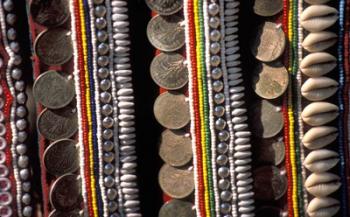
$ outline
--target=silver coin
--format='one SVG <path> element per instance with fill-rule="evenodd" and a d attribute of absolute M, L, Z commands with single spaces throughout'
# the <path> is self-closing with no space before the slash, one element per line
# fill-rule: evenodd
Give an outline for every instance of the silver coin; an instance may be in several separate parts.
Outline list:
<path fill-rule="evenodd" d="M 185 40 L 184 27 L 180 23 L 184 20 L 180 17 L 175 15 L 164 17 L 159 15 L 152 18 L 148 24 L 147 29 L 147 36 L 151 44 L 156 48 L 162 51 L 170 52 L 171 51 L 175 51 L 181 48 L 185 44 Z"/>
<path fill-rule="evenodd" d="M 269 139 L 260 139 L 256 141 L 256 146 L 254 147 L 256 155 L 257 161 L 265 163 L 268 163 L 273 165 L 276 166 L 282 163 L 285 157 L 285 145 L 283 141 L 283 138 L 275 139 L 277 138 L 273 138 Z"/>
<path fill-rule="evenodd" d="M 280 107 L 274 105 L 270 102 L 266 100 L 259 100 L 258 102 L 254 104 L 252 108 L 251 107 L 252 115 L 251 113 L 253 124 L 251 125 L 252 127 L 253 133 L 256 137 L 263 138 L 270 138 L 276 135 L 282 130 L 283 126 L 283 116 Z"/>
<path fill-rule="evenodd" d="M 181 200 L 174 199 L 167 202 L 161 207 L 158 217 L 195 217 L 196 215 L 195 209 L 193 204 L 190 202 L 189 202 L 182 200 Z"/>
<path fill-rule="evenodd" d="M 181 0 L 146 0 L 146 3 L 149 8 L 157 13 L 161 15 L 171 15 L 176 13 L 182 9 L 183 5 L 183 1 Z"/>
<path fill-rule="evenodd" d="M 43 161 L 46 168 L 49 173 L 56 176 L 60 176 L 67 173 L 72 173 L 76 171 L 79 167 L 79 155 L 78 150 L 76 146 L 76 141 L 67 139 L 63 139 L 53 142 L 45 151 L 43 157 Z"/>
<path fill-rule="evenodd" d="M 74 81 L 71 79 L 67 79 L 61 75 L 57 71 L 51 70 L 40 75 L 36 80 L 33 87 L 33 94 L 34 98 L 44 106 L 51 109 L 57 109 L 62 108 L 68 105 L 73 99 L 75 95 Z"/>
<path fill-rule="evenodd" d="M 170 90 L 174 90 L 179 89 L 183 87 L 187 84 L 188 80 L 188 73 L 187 68 L 184 64 L 184 60 L 183 56 L 177 53 L 161 53 L 154 58 L 151 64 L 150 70 L 153 81 L 162 88 Z"/>
<path fill-rule="evenodd" d="M 173 92 L 165 92 L 158 96 L 155 102 L 154 107 L 154 113 L 155 117 L 160 124 L 166 128 L 171 129 L 179 129 L 185 127 L 190 121 L 189 106 L 187 101 L 185 95 L 179 93 Z"/>
<path fill-rule="evenodd" d="M 37 126 L 40 134 L 44 136 L 47 139 L 53 141 L 66 138 L 69 138 L 74 135 L 78 128 L 78 122 L 77 117 L 76 108 L 71 106 L 67 106 L 67 107 L 57 110 L 44 109 L 40 114 L 37 121 Z"/>
<path fill-rule="evenodd" d="M 283 7 L 283 0 L 255 0 L 253 8 L 255 13 L 258 15 L 263 16 L 272 16 L 277 14 L 282 11 Z"/>
<path fill-rule="evenodd" d="M 65 212 L 72 211 L 75 209 L 79 208 L 79 207 L 81 200 L 81 185 L 77 175 L 71 174 L 67 174 L 58 178 L 53 184 L 51 188 L 50 195 L 50 202 L 51 204 L 56 210 Z"/>

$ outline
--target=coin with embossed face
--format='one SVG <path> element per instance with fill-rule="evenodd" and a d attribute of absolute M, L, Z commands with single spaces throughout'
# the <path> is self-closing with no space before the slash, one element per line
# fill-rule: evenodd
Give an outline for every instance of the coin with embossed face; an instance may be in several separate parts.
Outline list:
<path fill-rule="evenodd" d="M 181 10 L 183 6 L 183 0 L 146 0 L 146 3 L 150 9 L 161 15 L 171 15 Z"/>
<path fill-rule="evenodd" d="M 255 31 L 253 32 L 254 34 L 253 38 L 251 39 L 250 46 L 251 51 L 255 58 L 263 62 L 271 62 L 275 60 L 280 57 L 283 53 L 285 48 L 286 42 L 285 36 L 283 31 L 280 25 L 270 22 L 264 22 L 263 24 L 259 25 Z"/>
<path fill-rule="evenodd" d="M 274 99 L 282 95 L 286 90 L 288 86 L 289 75 L 285 67 L 281 63 L 277 62 L 267 64 L 263 63 L 258 64 L 254 72 L 253 77 L 253 88 L 256 94 L 263 98 L 268 99 Z"/>
<path fill-rule="evenodd" d="M 34 44 L 34 49 L 36 54 L 43 63 L 47 65 L 61 65 L 65 63 L 71 59 L 73 51 L 70 34 L 68 31 L 62 28 L 55 28 L 53 29 L 49 29 L 39 34 Z"/>
<path fill-rule="evenodd" d="M 271 201 L 280 199 L 285 193 L 287 189 L 287 180 L 286 176 L 276 167 L 274 166 L 263 166 L 258 168 L 253 171 L 254 182 L 255 196 L 256 199 L 266 201 Z"/>
<path fill-rule="evenodd" d="M 177 53 L 161 53 L 154 58 L 151 64 L 150 70 L 153 81 L 162 88 L 170 90 L 174 90 L 179 89 L 183 87 L 187 84 L 188 80 L 188 73 L 187 68 L 184 63 L 184 59 L 183 56 Z"/>
<path fill-rule="evenodd" d="M 75 141 L 68 139 L 62 139 L 55 142 L 48 146 L 44 153 L 44 164 L 46 168 L 49 173 L 56 176 L 60 176 L 66 173 L 72 173 L 76 171 L 79 167 L 79 156 Z"/>
<path fill-rule="evenodd" d="M 69 16 L 69 7 L 68 0 L 33 0 L 30 6 L 30 10 L 32 17 L 35 22 L 39 24 L 47 27 L 51 27 L 60 25 L 64 23 L 68 20 Z"/>
<path fill-rule="evenodd" d="M 190 195 L 194 190 L 194 184 L 193 171 L 188 169 L 181 169 L 173 167 L 167 164 L 164 164 L 161 169 L 160 169 L 158 178 L 159 182 L 161 188 L 165 193 L 173 198 L 178 199 L 184 198 Z"/>
<path fill-rule="evenodd" d="M 69 212 L 64 212 L 57 210 L 53 210 L 49 215 L 49 217 L 78 217 L 82 216 L 80 215 L 78 210 L 68 211 Z"/>
<path fill-rule="evenodd" d="M 74 135 L 78 128 L 78 124 L 76 108 L 72 106 L 68 106 L 61 109 L 56 110 L 44 109 L 40 114 L 37 121 L 37 126 L 40 133 L 42 135 L 47 139 L 52 141 L 60 139 L 69 138 Z"/>
<path fill-rule="evenodd" d="M 253 123 L 251 126 L 253 131 L 253 135 L 260 138 L 270 138 L 276 135 L 282 130 L 283 126 L 283 116 L 280 107 L 275 105 L 270 102 L 266 100 L 258 100 L 251 108 L 251 114 Z"/>
<path fill-rule="evenodd" d="M 175 92 L 166 92 L 160 95 L 159 95 L 155 102 L 154 107 L 154 113 L 155 117 L 160 124 L 166 128 L 171 129 L 179 129 L 186 126 L 190 120 L 189 110 L 189 106 L 187 101 L 185 95 Z"/>
<path fill-rule="evenodd" d="M 165 17 L 161 16 L 156 16 L 152 18 L 148 24 L 147 29 L 147 35 L 150 42 L 153 46 L 162 51 L 171 52 L 169 51 L 174 51 L 180 49 L 184 45 L 185 41 L 184 26 L 180 23 L 183 21 L 181 17 L 174 15 Z"/>
<path fill-rule="evenodd" d="M 159 153 L 160 157 L 167 163 L 173 166 L 182 166 L 190 162 L 192 158 L 192 151 L 191 140 L 189 136 L 190 135 L 186 135 L 186 132 L 181 130 L 172 130 L 166 129 L 161 135 L 161 137 Z"/>
<path fill-rule="evenodd" d="M 283 7 L 283 0 L 255 0 L 254 3 L 253 9 L 255 13 L 255 14 L 266 17 L 275 15 L 282 11 Z"/>
<path fill-rule="evenodd" d="M 190 202 L 189 202 L 182 200 L 181 200 L 174 199 L 167 202 L 161 207 L 158 217 L 195 217 L 196 215 L 195 209 L 193 204 Z"/>
<path fill-rule="evenodd" d="M 40 75 L 36 80 L 33 87 L 33 95 L 36 100 L 46 107 L 52 109 L 57 109 L 62 108 L 68 105 L 73 99 L 75 95 L 74 82 L 71 78 L 68 79 L 61 75 L 56 71 L 50 70 Z"/>
<path fill-rule="evenodd" d="M 51 188 L 50 195 L 50 202 L 55 209 L 61 211 L 68 212 L 66 211 L 71 211 L 78 208 L 79 205 L 81 201 L 81 185 L 77 175 L 71 174 L 67 174 L 58 178 L 53 184 Z"/>

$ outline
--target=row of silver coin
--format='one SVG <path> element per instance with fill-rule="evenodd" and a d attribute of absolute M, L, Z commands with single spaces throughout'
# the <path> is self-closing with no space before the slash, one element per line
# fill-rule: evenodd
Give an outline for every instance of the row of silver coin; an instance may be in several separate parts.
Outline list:
<path fill-rule="evenodd" d="M 238 34 L 239 4 L 239 1 L 235 0 L 225 0 L 224 9 L 224 22 L 221 26 L 225 26 L 223 45 L 225 49 L 225 58 L 227 70 L 227 77 L 229 89 L 230 108 L 233 127 L 234 137 L 234 148 L 233 152 L 234 162 L 234 182 L 231 184 L 235 184 L 237 189 L 237 216 L 246 217 L 254 216 L 254 208 L 255 210 L 253 188 L 252 184 L 253 182 L 251 170 L 251 146 L 250 139 L 251 133 L 248 127 L 247 120 L 247 111 L 245 103 L 245 98 L 243 81 L 240 64 L 240 60 Z"/>
<path fill-rule="evenodd" d="M 305 55 L 300 63 L 301 71 L 305 77 L 309 77 L 303 84 L 301 88 L 303 97 L 312 102 L 303 108 L 302 117 L 303 121 L 307 124 L 312 126 L 305 134 L 303 138 L 303 143 L 310 151 L 304 161 L 304 165 L 311 173 L 306 179 L 304 185 L 307 191 L 315 197 L 309 203 L 306 211 L 310 217 L 314 217 L 322 215 L 327 216 L 334 216 L 340 208 L 339 201 L 328 196 L 336 191 L 340 188 L 340 177 L 328 171 L 335 167 L 339 160 L 339 155 L 335 152 L 324 147 L 329 146 L 332 141 L 323 140 L 322 145 L 310 145 L 309 136 L 315 136 L 319 140 L 322 136 L 318 130 L 326 130 L 330 128 L 326 125 L 337 117 L 337 111 L 328 111 L 331 118 L 323 117 L 324 121 L 316 123 L 307 119 L 308 111 L 313 110 L 314 115 L 322 113 L 322 108 L 329 107 L 337 108 L 337 106 L 324 101 L 336 93 L 336 89 L 323 96 L 320 92 L 316 98 L 304 93 L 309 90 L 308 85 L 312 82 L 314 87 L 327 88 L 327 86 L 322 86 L 326 83 L 337 83 L 333 79 L 323 76 L 329 73 L 332 69 L 328 70 L 324 67 L 321 67 L 313 73 L 309 73 L 307 69 L 318 64 L 329 62 L 329 60 L 322 60 L 322 56 L 332 56 L 325 50 L 331 47 L 336 43 L 336 39 L 326 29 L 332 26 L 337 20 L 337 16 L 332 17 L 332 13 L 336 15 L 337 13 L 335 8 L 325 5 L 328 1 L 305 0 L 307 6 L 304 9 L 301 15 L 301 27 L 308 32 L 302 44 L 303 48 L 310 53 Z M 320 43 L 327 46 L 313 46 L 308 42 L 312 38 L 315 44 Z M 308 19 L 318 20 L 318 23 L 312 25 L 308 24 Z M 324 19 L 328 19 L 326 25 L 318 26 Z M 322 18 L 324 14 L 330 15 L 330 18 Z M 332 38 L 325 38 L 320 35 L 328 35 Z M 308 63 L 311 60 L 317 60 L 312 64 Z M 317 186 L 322 186 L 322 188 L 317 189 Z M 321 91 L 316 89 L 313 91 Z M 334 116 L 331 112 L 335 112 Z"/>
<path fill-rule="evenodd" d="M 8 42 L 9 47 L 8 52 L 10 57 L 8 65 L 11 74 L 10 79 L 8 76 L 6 81 L 12 85 L 12 89 L 10 85 L 10 91 L 14 98 L 13 104 L 11 110 L 11 114 L 10 121 L 15 123 L 11 123 L 12 135 L 13 139 L 12 140 L 15 146 L 15 150 L 12 150 L 12 157 L 16 164 L 18 170 L 14 169 L 14 173 L 16 181 L 16 189 L 17 193 L 16 197 L 17 205 L 17 212 L 18 216 L 23 216 L 27 217 L 33 215 L 32 200 L 30 192 L 31 188 L 30 178 L 29 159 L 27 155 L 28 147 L 26 143 L 28 126 L 28 123 L 26 119 L 27 113 L 26 103 L 27 99 L 25 92 L 25 85 L 22 79 L 22 71 L 21 67 L 22 59 L 20 55 L 20 47 L 17 41 L 17 33 L 14 27 L 17 19 L 16 15 L 13 12 L 15 6 L 13 0 L 7 0 L 2 2 L 1 9 L 1 26 L 3 39 L 5 46 Z"/>
<path fill-rule="evenodd" d="M 111 10 L 111 27 L 110 44 L 113 48 L 113 64 L 112 68 L 114 73 L 115 91 L 113 94 L 113 100 L 115 111 L 114 118 L 117 122 L 114 136 L 115 142 L 118 141 L 119 146 L 119 150 L 115 150 L 118 156 L 115 173 L 116 179 L 119 184 L 119 200 L 120 212 L 124 214 L 127 217 L 138 217 L 142 216 L 140 212 L 139 190 L 138 188 L 136 170 L 137 166 L 136 145 L 135 147 L 136 139 L 135 128 L 134 93 L 132 83 L 132 72 L 130 62 L 130 51 L 129 26 L 128 15 L 127 0 L 110 0 Z"/>

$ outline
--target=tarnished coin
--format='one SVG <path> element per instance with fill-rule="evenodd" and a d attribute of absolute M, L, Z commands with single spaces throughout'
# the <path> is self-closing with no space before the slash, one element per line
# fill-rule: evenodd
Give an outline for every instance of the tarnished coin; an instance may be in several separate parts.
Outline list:
<path fill-rule="evenodd" d="M 52 27 L 60 25 L 64 23 L 68 20 L 70 12 L 69 11 L 69 7 L 68 0 L 33 0 L 30 6 L 30 10 L 32 17 L 36 23 L 48 27 Z"/>
<path fill-rule="evenodd" d="M 192 157 L 192 151 L 191 140 L 188 135 L 186 137 L 186 132 L 179 130 L 175 130 L 177 131 L 167 129 L 167 130 L 163 131 L 161 137 L 159 153 L 160 157 L 168 164 L 172 166 L 183 166 L 191 161 Z"/>
<path fill-rule="evenodd" d="M 253 76 L 253 88 L 256 94 L 263 98 L 268 99 L 274 99 L 282 95 L 286 90 L 288 86 L 289 75 L 286 69 L 282 64 L 278 62 L 268 64 L 262 63 L 258 64 Z"/>
<path fill-rule="evenodd" d="M 59 74 L 57 71 L 50 70 L 40 75 L 36 80 L 33 87 L 33 95 L 36 100 L 46 107 L 52 109 L 57 109 L 62 108 L 68 105 L 73 99 L 75 95 L 74 81 L 72 79 L 68 79 Z"/>
<path fill-rule="evenodd" d="M 275 15 L 282 11 L 283 7 L 283 0 L 255 0 L 254 3 L 253 9 L 255 14 L 266 17 Z"/>
<path fill-rule="evenodd" d="M 277 207 L 269 206 L 264 206 L 257 209 L 256 213 L 256 217 L 282 217 L 283 215 L 283 213 L 281 209 Z"/>
<path fill-rule="evenodd" d="M 284 160 L 285 156 L 285 145 L 282 137 L 277 139 L 276 138 L 272 139 L 260 139 L 257 143 L 255 147 L 257 159 L 260 162 L 268 163 L 276 166 L 280 164 Z"/>
<path fill-rule="evenodd" d="M 77 117 L 76 108 L 71 106 L 67 106 L 67 107 L 57 110 L 44 109 L 39 116 L 37 122 L 37 126 L 40 133 L 42 135 L 47 139 L 52 141 L 60 139 L 69 138 L 74 135 L 78 128 L 78 122 Z"/>
<path fill-rule="evenodd" d="M 75 210 L 66 212 L 59 211 L 57 210 L 53 210 L 49 215 L 49 217 L 80 217 L 81 215 L 79 214 L 79 210 Z"/>
<path fill-rule="evenodd" d="M 159 183 L 161 188 L 165 193 L 173 198 L 177 199 L 181 199 L 186 197 L 190 195 L 194 190 L 194 182 L 193 171 L 188 169 L 181 169 L 173 167 L 167 164 L 164 164 L 160 170 L 158 180 L 159 178 Z"/>
<path fill-rule="evenodd" d="M 54 142 L 46 149 L 43 156 L 44 160 L 44 164 L 46 168 L 49 173 L 56 176 L 60 176 L 67 173 L 72 173 L 76 171 L 79 167 L 79 154 L 74 141 L 69 139 L 63 139 Z"/>
<path fill-rule="evenodd" d="M 266 201 L 271 201 L 280 199 L 285 193 L 287 189 L 287 179 L 277 167 L 273 166 L 263 166 L 258 168 L 253 171 L 255 196 L 256 199 Z"/>
<path fill-rule="evenodd" d="M 34 49 L 36 54 L 43 63 L 47 65 L 61 65 L 65 63 L 71 59 L 73 52 L 72 44 L 70 34 L 68 31 L 62 28 L 57 28 L 53 29 L 49 29 L 39 34 L 34 44 Z"/>
<path fill-rule="evenodd" d="M 152 79 L 156 84 L 165 89 L 172 90 L 180 89 L 186 85 L 188 81 L 188 73 L 187 68 L 184 63 L 184 59 L 183 56 L 177 53 L 161 53 L 154 58 L 151 64 L 150 70 Z"/>
<path fill-rule="evenodd" d="M 274 105 L 268 101 L 266 100 L 260 100 L 254 105 L 253 105 L 251 110 L 252 112 L 251 116 L 253 117 L 252 120 L 254 124 L 252 124 L 253 132 L 254 135 L 260 138 L 270 138 L 276 135 L 282 130 L 283 126 L 283 116 L 281 110 L 281 108 Z"/>
<path fill-rule="evenodd" d="M 254 31 L 254 35 L 255 34 L 250 43 L 250 47 L 251 51 L 255 58 L 263 62 L 271 62 L 275 60 L 280 57 L 283 53 L 285 48 L 286 42 L 285 36 L 281 26 L 271 22 L 265 22 Z"/>
<path fill-rule="evenodd" d="M 50 202 L 55 209 L 63 212 L 72 211 L 75 209 L 77 209 L 81 201 L 81 185 L 77 175 L 71 174 L 67 174 L 58 178 L 53 184 L 51 188 L 50 195 Z"/>
<path fill-rule="evenodd" d="M 146 0 L 146 3 L 150 9 L 161 15 L 171 15 L 181 10 L 183 6 L 183 0 Z"/>
<path fill-rule="evenodd" d="M 185 95 L 179 93 L 173 92 L 165 92 L 158 96 L 155 102 L 154 107 L 154 113 L 155 117 L 160 124 L 166 128 L 171 129 L 179 129 L 186 126 L 190 122 L 189 106 L 187 101 Z"/>
<path fill-rule="evenodd" d="M 173 199 L 173 200 L 166 202 L 160 209 L 158 217 L 194 217 L 196 216 L 196 212 L 195 211 L 194 206 L 192 203 L 182 200 Z"/>
<path fill-rule="evenodd" d="M 181 48 L 185 43 L 185 39 L 184 28 L 181 23 L 183 21 L 181 17 L 174 15 L 166 17 L 160 16 L 156 16 L 151 19 L 148 24 L 147 29 L 147 35 L 150 42 L 153 46 L 162 51 L 168 52 L 177 50 Z"/>

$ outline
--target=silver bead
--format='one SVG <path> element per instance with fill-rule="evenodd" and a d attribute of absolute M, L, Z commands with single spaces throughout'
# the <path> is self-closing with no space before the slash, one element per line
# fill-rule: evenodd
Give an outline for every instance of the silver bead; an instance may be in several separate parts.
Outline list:
<path fill-rule="evenodd" d="M 18 65 L 17 66 L 21 64 L 22 62 L 22 57 L 18 55 L 15 55 L 14 58 L 14 62 L 13 60 L 14 65 Z"/>
<path fill-rule="evenodd" d="M 111 81 L 108 79 L 104 79 L 100 81 L 100 86 L 101 90 L 106 91 L 111 87 Z"/>
<path fill-rule="evenodd" d="M 228 161 L 228 157 L 225 155 L 221 155 L 217 156 L 217 157 L 216 161 L 218 165 L 222 166 L 226 165 L 226 164 Z"/>
<path fill-rule="evenodd" d="M 108 204 L 108 210 L 111 212 L 113 212 L 117 210 L 118 206 L 118 204 L 114 201 L 110 201 Z"/>
<path fill-rule="evenodd" d="M 11 28 L 9 30 L 8 28 L 7 35 L 8 39 L 11 40 L 15 40 L 17 35 L 16 31 L 14 30 L 16 29 Z"/>
<path fill-rule="evenodd" d="M 20 131 L 19 133 L 18 131 L 18 138 L 17 138 L 19 142 L 24 142 L 27 138 L 28 134 L 24 131 Z"/>
<path fill-rule="evenodd" d="M 103 138 L 107 140 L 113 137 L 113 131 L 110 129 L 105 129 L 102 134 Z"/>
<path fill-rule="evenodd" d="M 228 144 L 223 142 L 222 142 L 218 144 L 217 148 L 217 152 L 221 154 L 223 154 L 227 152 L 229 147 L 228 148 Z"/>
<path fill-rule="evenodd" d="M 6 22 L 11 25 L 14 25 L 17 20 L 17 18 L 15 14 L 10 13 L 8 14 L 7 14 L 6 18 Z"/>
<path fill-rule="evenodd" d="M 4 1 L 3 5 L 4 9 L 8 12 L 12 11 L 14 9 L 14 5 L 12 0 L 7 0 L 5 1 Z"/>
<path fill-rule="evenodd" d="M 221 201 L 222 200 L 227 202 L 230 201 L 232 197 L 232 193 L 229 191 L 222 191 L 220 194 Z"/>
<path fill-rule="evenodd" d="M 106 152 L 105 154 L 104 152 L 103 159 L 104 161 L 108 163 L 111 163 L 115 158 L 115 156 L 113 152 Z"/>
<path fill-rule="evenodd" d="M 219 92 L 222 91 L 223 87 L 224 86 L 222 81 L 216 80 L 218 81 L 214 81 L 213 84 L 213 89 L 215 92 Z"/>
<path fill-rule="evenodd" d="M 225 108 L 222 106 L 216 106 L 214 109 L 214 115 L 217 117 L 222 117 L 225 113 Z"/>
<path fill-rule="evenodd" d="M 29 192 L 31 188 L 31 183 L 29 182 L 23 182 L 22 185 L 22 190 L 25 192 Z"/>
<path fill-rule="evenodd" d="M 105 117 L 102 122 L 103 126 L 103 127 L 108 128 L 109 128 L 113 127 L 114 123 L 114 119 L 110 117 Z"/>
<path fill-rule="evenodd" d="M 15 84 L 15 88 L 16 90 L 21 92 L 25 90 L 25 85 L 24 81 L 20 80 L 18 81 L 16 81 Z"/>
<path fill-rule="evenodd" d="M 30 194 L 26 193 L 25 194 L 24 193 L 22 197 L 22 201 L 25 205 L 29 205 L 31 202 L 31 198 Z"/>
<path fill-rule="evenodd" d="M 230 185 L 230 181 L 227 179 L 220 179 L 218 183 L 218 187 L 222 190 L 226 190 L 229 189 Z"/>
<path fill-rule="evenodd" d="M 223 103 L 225 99 L 225 95 L 222 93 L 216 93 L 214 96 L 214 100 L 216 104 L 222 104 Z"/>
<path fill-rule="evenodd" d="M 101 94 L 100 92 L 100 99 L 102 103 L 109 103 L 110 102 L 112 97 L 110 93 L 106 92 L 102 92 Z"/>
<path fill-rule="evenodd" d="M 219 41 L 221 37 L 221 34 L 219 30 L 212 30 L 210 33 L 210 40 L 213 41 Z"/>
<path fill-rule="evenodd" d="M 113 111 L 113 107 L 109 104 L 106 104 L 102 106 L 102 114 L 106 116 L 110 115 L 110 113 L 111 115 Z"/>
<path fill-rule="evenodd" d="M 27 151 L 27 146 L 23 144 L 20 144 L 16 146 L 16 150 L 19 155 L 24 155 Z"/>
<path fill-rule="evenodd" d="M 106 12 L 106 7 L 101 5 L 96 7 L 95 8 L 95 13 L 96 17 L 101 17 L 105 16 Z"/>
<path fill-rule="evenodd" d="M 225 130 L 222 130 L 224 131 L 221 131 L 218 133 L 218 137 L 219 141 L 223 142 L 228 140 L 230 135 L 229 136 L 229 132 Z"/>
<path fill-rule="evenodd" d="M 27 111 L 25 107 L 24 106 L 20 106 L 16 108 L 16 116 L 17 116 L 21 118 L 25 117 L 27 115 Z"/>
<path fill-rule="evenodd" d="M 211 66 L 215 66 L 214 67 L 218 66 L 221 62 L 221 58 L 219 56 L 215 55 L 210 57 L 210 62 Z"/>
<path fill-rule="evenodd" d="M 226 125 L 226 121 L 222 118 L 218 118 L 215 122 L 215 129 L 220 130 L 221 130 L 225 129 Z"/>
<path fill-rule="evenodd" d="M 223 73 L 221 68 L 214 68 L 213 70 L 212 68 L 211 74 L 213 79 L 218 79 L 222 77 Z"/>
<path fill-rule="evenodd" d="M 109 63 L 109 57 L 105 56 L 99 56 L 97 60 L 97 63 L 98 65 L 103 67 L 108 65 Z"/>
<path fill-rule="evenodd" d="M 11 72 L 11 77 L 14 79 L 19 80 L 22 76 L 22 70 L 18 68 L 14 68 Z"/>
<path fill-rule="evenodd" d="M 104 141 L 103 144 L 103 150 L 105 151 L 109 151 L 113 150 L 114 146 L 114 143 L 112 141 L 106 140 L 108 141 Z"/>
<path fill-rule="evenodd" d="M 231 210 L 231 205 L 228 203 L 223 203 L 220 205 L 220 209 L 221 213 L 226 214 L 228 214 Z"/>
<path fill-rule="evenodd" d="M 102 30 L 100 31 L 98 31 L 97 34 L 97 38 L 99 42 L 105 42 L 108 38 L 108 33 L 106 31 Z"/>
<path fill-rule="evenodd" d="M 108 189 L 107 192 L 107 198 L 110 200 L 114 200 L 117 196 L 117 191 L 115 189 L 111 188 L 112 189 Z"/>
<path fill-rule="evenodd" d="M 229 176 L 230 172 L 229 173 L 229 168 L 225 167 L 220 167 L 218 170 L 218 175 L 222 178 L 227 178 Z"/>
<path fill-rule="evenodd" d="M 214 54 L 220 53 L 219 52 L 221 48 L 220 44 L 217 42 L 213 42 L 215 43 L 210 44 L 210 51 L 213 55 Z"/>
<path fill-rule="evenodd" d="M 16 99 L 19 104 L 25 104 L 27 98 L 25 94 L 26 93 L 20 92 L 22 93 L 18 93 L 16 97 Z"/>
<path fill-rule="evenodd" d="M 210 27 L 215 29 L 219 27 L 220 23 L 220 21 L 219 17 L 211 17 L 209 20 L 209 25 Z"/>
<path fill-rule="evenodd" d="M 31 206 L 25 206 L 23 209 L 23 216 L 28 217 L 32 216 L 32 214 L 33 210 Z"/>
<path fill-rule="evenodd" d="M 111 175 L 114 171 L 114 166 L 112 164 L 108 163 L 109 164 L 104 165 L 104 170 L 103 168 L 104 174 L 109 175 Z"/>
<path fill-rule="evenodd" d="M 11 50 L 14 52 L 19 52 L 20 48 L 19 43 L 17 42 L 11 42 L 10 45 Z"/>
<path fill-rule="evenodd" d="M 214 3 L 210 3 L 212 4 L 209 4 L 208 9 L 209 14 L 213 16 L 217 14 L 218 14 L 220 9 L 218 4 Z"/>
<path fill-rule="evenodd" d="M 27 180 L 29 178 L 30 174 L 28 169 L 21 169 L 19 174 L 20 174 L 21 181 L 22 180 Z"/>
<path fill-rule="evenodd" d="M 104 183 L 105 187 L 111 188 L 114 184 L 114 180 L 112 176 L 108 176 L 104 178 Z"/>
<path fill-rule="evenodd" d="M 102 29 L 106 27 L 107 23 L 106 19 L 102 18 L 97 18 L 95 22 L 97 30 L 98 29 Z"/>
<path fill-rule="evenodd" d="M 27 125 L 27 121 L 23 119 L 20 119 L 16 121 L 16 126 L 18 130 L 22 130 L 26 129 Z"/>
<path fill-rule="evenodd" d="M 109 70 L 108 69 L 103 67 L 104 68 L 99 68 L 98 71 L 98 77 L 104 79 L 102 78 L 107 78 L 109 75 Z"/>
<path fill-rule="evenodd" d="M 29 161 L 29 160 L 28 156 L 19 156 L 18 161 L 18 165 L 20 168 L 24 168 L 28 167 Z"/>
<path fill-rule="evenodd" d="M 105 55 L 107 54 L 109 50 L 109 46 L 105 43 L 102 43 L 98 45 L 97 50 L 100 55 Z"/>

